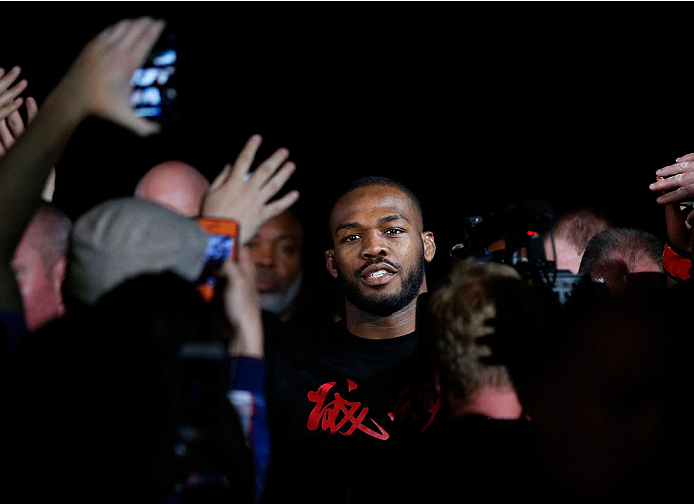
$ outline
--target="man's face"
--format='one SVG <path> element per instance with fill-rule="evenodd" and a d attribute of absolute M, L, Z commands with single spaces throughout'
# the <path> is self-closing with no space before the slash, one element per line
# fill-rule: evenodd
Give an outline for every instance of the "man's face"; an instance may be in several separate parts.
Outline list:
<path fill-rule="evenodd" d="M 347 301 L 362 311 L 381 316 L 386 316 L 409 306 L 425 288 L 424 263 L 432 261 L 435 251 L 433 233 L 423 231 L 421 216 L 408 196 L 397 188 L 377 185 L 357 189 L 347 194 L 339 201 L 334 209 L 330 225 L 335 248 L 326 252 L 327 267 L 332 276 L 339 280 L 344 290 Z"/>
<path fill-rule="evenodd" d="M 64 263 L 56 264 L 52 271 L 46 268 L 38 249 L 33 242 L 31 234 L 32 230 L 24 235 L 17 248 L 11 264 L 21 295 L 26 325 L 29 331 L 34 331 L 49 322 L 63 315 L 65 311 L 61 291 L 61 286 L 64 273 Z"/>
<path fill-rule="evenodd" d="M 289 213 L 283 213 L 266 222 L 248 244 L 256 272 L 256 286 L 258 291 L 260 304 L 262 308 L 279 315 L 286 310 L 296 296 L 301 278 L 302 243 L 301 227 L 295 218 Z"/>

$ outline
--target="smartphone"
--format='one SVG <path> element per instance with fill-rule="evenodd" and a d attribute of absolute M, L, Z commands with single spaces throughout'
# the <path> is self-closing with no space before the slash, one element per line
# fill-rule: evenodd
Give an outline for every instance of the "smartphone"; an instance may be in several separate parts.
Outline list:
<path fill-rule="evenodd" d="M 197 221 L 208 234 L 208 242 L 205 251 L 205 264 L 202 275 L 197 287 L 199 292 L 206 301 L 212 301 L 219 292 L 218 286 L 219 282 L 218 273 L 226 260 L 238 260 L 237 244 L 238 240 L 238 223 L 234 221 L 226 221 L 206 218 L 202 218 Z"/>
<path fill-rule="evenodd" d="M 178 90 L 178 54 L 175 34 L 173 30 L 167 27 L 162 34 L 143 65 L 133 73 L 131 80 L 132 89 L 130 101 L 138 116 L 147 118 L 162 124 L 166 124 L 176 121 L 178 114 L 177 106 Z"/>

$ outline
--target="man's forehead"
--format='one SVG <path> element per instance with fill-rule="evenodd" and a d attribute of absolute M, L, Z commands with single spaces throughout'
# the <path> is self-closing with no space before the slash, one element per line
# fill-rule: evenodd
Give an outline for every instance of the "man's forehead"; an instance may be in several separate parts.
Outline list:
<path fill-rule="evenodd" d="M 270 236 L 293 236 L 300 238 L 302 233 L 302 229 L 300 224 L 294 216 L 285 212 L 284 213 L 274 217 L 266 222 L 259 228 L 258 233 L 259 235 Z"/>
<path fill-rule="evenodd" d="M 415 204 L 408 194 L 396 187 L 378 185 L 357 188 L 341 197 L 333 209 L 331 221 L 331 230 L 345 222 L 354 220 L 359 221 L 363 219 L 370 220 L 376 220 L 391 216 L 399 216 L 413 223 L 421 223 L 421 216 Z"/>

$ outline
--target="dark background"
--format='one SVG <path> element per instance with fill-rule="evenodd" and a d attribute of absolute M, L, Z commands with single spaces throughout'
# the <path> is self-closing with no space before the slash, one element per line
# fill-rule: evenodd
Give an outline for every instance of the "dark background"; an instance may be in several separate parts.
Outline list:
<path fill-rule="evenodd" d="M 171 158 L 191 163 L 212 179 L 234 157 L 251 134 L 260 133 L 265 139 L 256 160 L 263 160 L 281 145 L 288 148 L 299 169 L 287 185 L 302 192 L 297 207 L 308 228 L 307 257 L 322 270 L 326 215 L 334 192 L 343 184 L 368 173 L 392 176 L 411 186 L 423 201 L 426 225 L 436 234 L 439 251 L 435 267 L 445 268 L 448 249 L 462 237 L 462 218 L 530 199 L 545 199 L 557 212 L 581 203 L 599 207 L 621 224 L 641 227 L 663 238 L 663 215 L 648 188 L 656 169 L 674 162 L 675 157 L 694 151 L 692 127 L 691 29 L 684 22 L 689 16 L 683 4 L 603 2 L 574 3 L 336 2 L 235 2 L 77 3 L 3 2 L 0 66 L 20 65 L 39 104 L 89 39 L 118 19 L 146 14 L 167 19 L 179 43 L 180 120 L 156 137 L 140 139 L 109 124 L 91 119 L 76 133 L 59 165 L 55 200 L 74 218 L 103 199 L 132 193 L 137 180 L 152 165 Z"/>

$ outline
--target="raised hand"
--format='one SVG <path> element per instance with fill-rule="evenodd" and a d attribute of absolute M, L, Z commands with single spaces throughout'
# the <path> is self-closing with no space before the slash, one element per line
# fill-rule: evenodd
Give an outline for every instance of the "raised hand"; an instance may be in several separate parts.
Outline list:
<path fill-rule="evenodd" d="M 694 200 L 694 153 L 676 159 L 677 163 L 660 169 L 656 171 L 657 181 L 649 186 L 652 191 L 662 191 L 665 193 L 655 200 L 660 204 L 678 203 L 686 201 Z"/>
<path fill-rule="evenodd" d="M 682 203 L 694 200 L 694 154 L 689 154 L 676 159 L 677 163 L 660 169 L 656 171 L 657 180 L 649 186 L 652 191 L 663 193 L 655 200 L 660 204 L 665 206 L 666 225 L 669 242 L 682 250 L 692 252 L 692 225 L 694 225 L 694 210 L 689 206 L 682 205 Z"/>
<path fill-rule="evenodd" d="M 134 20 L 124 20 L 106 29 L 86 45 L 64 76 L 43 102 L 41 112 L 12 148 L 0 160 L 0 231 L 0 311 L 11 313 L 22 313 L 21 301 L 13 273 L 9 266 L 14 250 L 34 212 L 50 173 L 75 130 L 86 117 L 93 115 L 112 121 L 142 136 L 157 132 L 159 125 L 137 116 L 130 103 L 131 77 L 135 70 L 142 65 L 164 28 L 165 23 L 147 17 Z M 27 84 L 19 83 L 10 89 L 17 76 L 11 72 L 0 78 L 0 83 L 9 94 L 5 94 L 4 114 L 11 115 L 18 107 L 16 92 Z"/>
<path fill-rule="evenodd" d="M 272 203 L 267 202 L 277 194 L 295 170 L 295 163 L 286 161 L 289 155 L 288 150 L 283 148 L 277 150 L 256 169 L 252 174 L 248 175 L 256 153 L 262 141 L 260 135 L 253 135 L 246 144 L 233 165 L 227 165 L 211 185 L 203 203 L 202 210 L 203 217 L 236 220 L 239 224 L 239 241 L 242 246 L 252 238 L 263 223 L 284 211 L 297 201 L 299 196 L 298 191 L 292 191 Z"/>
<path fill-rule="evenodd" d="M 59 94 L 72 100 L 73 111 L 80 120 L 85 116 L 94 115 L 118 124 L 142 136 L 158 132 L 160 128 L 158 124 L 137 116 L 130 103 L 131 77 L 135 70 L 141 66 L 165 27 L 164 21 L 144 17 L 134 20 L 126 19 L 106 29 L 86 45 L 56 89 Z"/>
<path fill-rule="evenodd" d="M 4 119 L 21 106 L 23 100 L 19 96 L 28 85 L 26 80 L 22 80 L 12 87 L 12 85 L 21 73 L 20 67 L 15 67 L 6 74 L 4 69 L 0 68 L 0 120 Z"/>
<path fill-rule="evenodd" d="M 18 111 L 25 100 L 19 95 L 25 90 L 28 84 L 24 78 L 14 85 L 12 85 L 20 75 L 21 71 L 20 67 L 14 67 L 9 73 L 5 73 L 4 69 L 0 69 L 0 157 L 4 155 L 24 129 L 24 124 Z M 27 107 L 28 113 L 36 110 L 36 101 L 32 98 L 27 98 Z"/>

